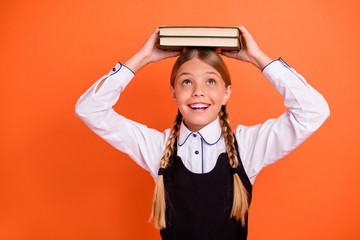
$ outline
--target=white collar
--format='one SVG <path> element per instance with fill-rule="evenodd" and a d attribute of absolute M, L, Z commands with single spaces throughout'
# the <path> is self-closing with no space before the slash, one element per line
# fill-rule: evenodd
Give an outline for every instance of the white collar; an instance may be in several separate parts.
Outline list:
<path fill-rule="evenodd" d="M 220 139 L 222 134 L 222 131 L 220 125 L 218 117 L 217 119 L 207 125 L 198 131 L 196 133 L 198 133 L 204 141 L 205 143 L 209 145 L 213 145 L 217 143 Z M 187 128 L 183 122 L 182 122 L 178 139 L 179 141 L 178 145 L 181 147 L 187 140 L 191 134 L 195 133 L 192 132 Z"/>

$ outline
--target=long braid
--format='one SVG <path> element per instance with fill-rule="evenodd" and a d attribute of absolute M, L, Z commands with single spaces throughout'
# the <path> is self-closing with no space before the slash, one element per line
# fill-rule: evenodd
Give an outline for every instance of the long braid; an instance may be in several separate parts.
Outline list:
<path fill-rule="evenodd" d="M 153 205 L 151 213 L 150 219 L 154 218 L 154 224 L 156 229 L 161 229 L 166 227 L 165 213 L 166 207 L 164 182 L 163 175 L 159 174 L 156 184 L 154 192 L 153 201 Z M 182 115 L 178 109 L 178 113 L 173 124 L 172 130 L 170 135 L 167 141 L 164 155 L 161 160 L 160 164 L 160 168 L 165 169 L 168 165 L 170 157 L 174 149 L 174 145 L 182 120 Z"/>
<path fill-rule="evenodd" d="M 238 220 L 240 219 L 243 226 L 245 225 L 245 216 L 248 210 L 249 205 L 248 202 L 248 194 L 238 175 L 239 174 L 234 173 L 233 176 L 233 193 L 234 191 L 233 204 L 232 209 L 230 217 L 234 217 Z M 229 122 L 229 119 L 226 105 L 223 105 L 220 112 L 219 111 L 220 122 L 222 129 L 222 133 L 224 138 L 230 166 L 233 168 L 237 168 L 238 164 L 238 160 L 236 151 L 234 143 L 235 141 Z"/>

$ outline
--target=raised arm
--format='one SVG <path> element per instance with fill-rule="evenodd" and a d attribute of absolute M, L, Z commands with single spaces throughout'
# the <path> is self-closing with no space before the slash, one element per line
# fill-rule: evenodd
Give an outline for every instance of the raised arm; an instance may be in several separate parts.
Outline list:
<path fill-rule="evenodd" d="M 79 99 L 75 108 L 75 114 L 94 132 L 117 149 L 127 154 L 139 165 L 149 171 L 155 179 L 157 175 L 157 169 L 165 147 L 166 140 L 171 132 L 168 130 L 162 133 L 125 118 L 114 111 L 113 106 L 118 100 L 122 92 L 134 76 L 135 73 L 148 63 L 158 61 L 165 58 L 175 56 L 179 54 L 178 52 L 169 52 L 163 51 L 157 48 L 158 33 L 157 29 L 149 38 L 141 49 L 123 65 L 119 63 L 106 75 L 102 77 L 91 86 Z"/>
<path fill-rule="evenodd" d="M 267 56 L 258 46 L 254 39 L 244 26 L 238 26 L 242 36 L 242 39 L 241 37 L 243 48 L 238 52 L 222 52 L 221 54 L 225 56 L 237 59 L 242 61 L 251 63 L 259 69 L 261 70 L 268 64 L 273 60 Z"/>
<path fill-rule="evenodd" d="M 264 54 L 257 45 L 255 41 L 244 27 L 240 26 L 239 28 L 243 35 L 244 43 L 245 47 L 239 53 L 223 53 L 223 55 L 251 63 L 261 70 L 263 75 L 267 78 L 284 99 L 284 104 L 289 110 L 276 119 L 271 119 L 259 125 L 249 127 L 240 125 L 235 129 L 235 136 L 239 144 L 239 150 L 244 167 L 251 181 L 254 182 L 255 178 L 261 169 L 283 157 L 298 146 L 317 130 L 328 117 L 330 113 L 328 105 L 322 95 L 309 85 L 303 77 L 281 59 L 273 61 Z"/>
<path fill-rule="evenodd" d="M 158 48 L 157 45 L 159 41 L 158 35 L 160 31 L 158 27 L 151 35 L 140 50 L 123 64 L 130 69 L 131 69 L 134 74 L 140 70 L 141 68 L 150 63 L 153 62 L 159 61 L 166 58 L 173 57 L 180 55 L 181 52 L 177 51 L 165 51 Z M 99 90 L 106 78 L 101 81 L 96 90 L 96 92 Z"/>

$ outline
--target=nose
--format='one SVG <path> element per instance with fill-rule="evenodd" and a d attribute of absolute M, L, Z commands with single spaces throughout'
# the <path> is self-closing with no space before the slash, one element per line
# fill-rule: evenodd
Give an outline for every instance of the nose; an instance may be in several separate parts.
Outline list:
<path fill-rule="evenodd" d="M 204 90 L 203 86 L 202 86 L 199 84 L 194 84 L 193 92 L 193 96 L 204 96 Z"/>

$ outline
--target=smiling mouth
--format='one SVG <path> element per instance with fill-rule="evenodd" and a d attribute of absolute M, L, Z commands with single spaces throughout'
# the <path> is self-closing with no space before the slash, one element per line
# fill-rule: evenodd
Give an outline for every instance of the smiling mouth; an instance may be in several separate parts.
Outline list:
<path fill-rule="evenodd" d="M 191 109 L 196 110 L 206 110 L 210 105 L 211 104 L 197 103 L 195 104 L 190 104 L 188 105 Z"/>

